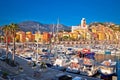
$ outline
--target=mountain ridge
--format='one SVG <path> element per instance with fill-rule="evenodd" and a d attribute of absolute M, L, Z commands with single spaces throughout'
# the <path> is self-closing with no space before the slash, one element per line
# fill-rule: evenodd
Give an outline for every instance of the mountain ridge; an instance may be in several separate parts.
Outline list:
<path fill-rule="evenodd" d="M 35 21 L 23 21 L 25 22 L 18 23 L 18 25 L 22 31 L 26 31 L 24 32 L 30 31 L 34 32 L 40 30 L 42 32 L 46 32 L 44 31 L 50 32 L 54 32 L 52 31 L 56 32 L 57 31 L 57 24 L 45 24 Z M 61 24 L 58 25 L 59 26 L 58 29 L 58 31 L 63 30 L 71 30 L 71 28 L 65 25 Z M 53 28 L 54 26 L 54 30 Z"/>
<path fill-rule="evenodd" d="M 69 26 L 67 26 L 63 24 L 59 24 L 58 27 L 57 26 L 57 24 L 47 24 L 36 21 L 22 21 L 24 22 L 17 23 L 20 28 L 20 30 L 26 32 L 30 31 L 34 33 L 39 30 L 41 32 L 57 32 L 57 30 L 58 28 L 58 31 L 64 31 L 62 30 L 66 31 L 70 31 L 69 32 L 71 31 L 71 27 Z M 109 23 L 96 22 L 92 22 L 94 23 L 89 24 L 88 28 L 92 26 L 98 26 L 99 24 L 102 25 L 106 27 L 108 27 L 116 31 L 120 31 L 120 25 L 119 25 L 112 23 L 107 22 Z M 3 29 L 1 28 L 5 26 L 1 26 L 0 29 Z M 2 32 L 1 30 L 0 32 Z"/>

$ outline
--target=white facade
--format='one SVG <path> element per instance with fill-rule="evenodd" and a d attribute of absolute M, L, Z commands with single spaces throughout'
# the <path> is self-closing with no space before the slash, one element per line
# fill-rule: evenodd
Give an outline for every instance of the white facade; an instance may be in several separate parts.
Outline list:
<path fill-rule="evenodd" d="M 80 26 L 72 26 L 71 30 L 72 29 L 71 31 L 74 32 L 74 30 L 76 30 L 80 29 Z"/>
<path fill-rule="evenodd" d="M 81 23 L 81 28 L 87 28 L 86 22 L 85 18 L 82 18 Z"/>
<path fill-rule="evenodd" d="M 76 30 L 83 29 L 85 29 L 89 26 L 85 24 L 87 23 L 86 22 L 85 18 L 82 18 L 81 23 L 81 25 L 79 26 L 72 26 L 71 31 L 74 32 Z"/>

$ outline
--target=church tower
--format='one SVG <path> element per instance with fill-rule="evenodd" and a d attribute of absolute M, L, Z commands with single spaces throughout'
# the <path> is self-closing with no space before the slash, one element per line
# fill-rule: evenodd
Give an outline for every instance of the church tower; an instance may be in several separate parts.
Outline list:
<path fill-rule="evenodd" d="M 82 18 L 81 22 L 81 26 L 82 28 L 86 28 L 87 27 L 85 18 Z"/>

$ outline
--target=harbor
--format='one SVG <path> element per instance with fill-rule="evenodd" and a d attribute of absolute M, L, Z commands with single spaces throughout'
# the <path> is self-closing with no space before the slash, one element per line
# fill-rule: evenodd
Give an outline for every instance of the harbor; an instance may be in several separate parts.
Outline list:
<path fill-rule="evenodd" d="M 0 80 L 120 80 L 120 4 L 120 0 L 0 0 Z"/>
<path fill-rule="evenodd" d="M 110 46 L 108 46 L 106 50 L 102 51 L 104 49 L 100 48 L 98 51 L 95 47 L 96 47 L 94 44 L 94 47 L 90 46 L 83 45 L 82 47 L 78 45 L 75 45 L 75 47 L 71 46 L 68 47 L 68 44 L 63 45 L 59 44 L 50 46 L 53 48 L 51 48 L 47 45 L 37 44 L 40 46 L 30 46 L 34 44 L 32 43 L 23 46 L 25 47 L 23 49 L 21 44 L 17 44 L 16 49 L 16 53 L 15 57 L 17 64 L 18 62 L 20 67 L 21 66 L 23 70 L 23 72 L 19 72 L 18 67 L 18 66 L 14 68 L 15 70 L 14 75 L 12 76 L 18 80 L 20 80 L 26 76 L 28 76 L 28 79 L 25 80 L 57 80 L 58 76 L 61 77 L 58 75 L 67 76 L 67 78 L 71 78 L 74 80 L 75 77 L 80 78 L 82 78 L 86 80 L 95 80 L 100 79 L 100 80 L 105 78 L 105 75 L 108 76 L 112 75 L 110 76 L 112 77 L 107 80 L 114 80 L 116 77 L 116 80 L 117 80 L 116 65 L 116 54 L 111 54 L 111 51 L 108 51 Z M 5 55 L 5 46 L 3 46 L 2 48 L 1 46 L 1 51 L 2 55 Z M 45 68 L 40 67 L 42 62 L 47 66 Z M 10 45 L 9 46 L 9 51 L 11 51 L 9 55 L 9 57 L 12 57 L 11 53 L 12 53 Z M 119 48 L 115 48 L 118 50 L 116 51 L 119 56 L 120 53 L 117 52 L 119 52 Z M 1 61 L 1 63 L 6 63 L 3 61 Z M 17 77 L 15 76 L 19 76 L 18 79 L 17 78 Z M 23 76 L 21 78 L 20 74 L 21 75 Z M 50 76 L 48 75 L 53 74 Z M 34 65 L 35 62 L 35 67 Z M 45 77 L 48 76 L 50 77 Z M 12 68 L 11 70 L 13 70 Z M 104 73 L 104 77 L 103 75 Z M 98 47 L 98 44 L 97 46 Z M 84 46 L 86 47 L 83 47 Z M 94 51 L 91 51 L 92 50 Z M 104 53 L 101 53 L 102 52 Z M 25 75 L 22 75 L 23 74 Z"/>

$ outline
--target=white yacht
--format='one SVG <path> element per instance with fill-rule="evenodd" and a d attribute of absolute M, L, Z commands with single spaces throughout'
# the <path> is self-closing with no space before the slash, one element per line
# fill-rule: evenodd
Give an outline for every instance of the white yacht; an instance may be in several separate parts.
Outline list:
<path fill-rule="evenodd" d="M 92 76 L 96 74 L 98 70 L 98 66 L 96 66 L 94 60 L 86 58 L 84 58 L 83 61 L 83 67 L 80 68 L 80 74 L 90 76 Z"/>
<path fill-rule="evenodd" d="M 69 64 L 69 59 L 64 55 L 58 55 L 60 56 L 56 57 L 56 59 L 53 65 L 53 69 L 54 68 L 61 70 L 65 70 L 66 68 Z"/>
<path fill-rule="evenodd" d="M 78 73 L 80 72 L 79 68 L 80 69 L 79 59 L 75 58 L 73 59 L 71 59 L 70 64 L 66 70 L 67 72 Z"/>
<path fill-rule="evenodd" d="M 114 61 L 109 60 L 107 61 L 108 60 L 102 62 L 100 68 L 99 66 L 99 70 L 100 74 L 107 75 L 105 76 L 110 75 L 111 75 L 111 76 L 116 73 L 116 62 Z"/>

